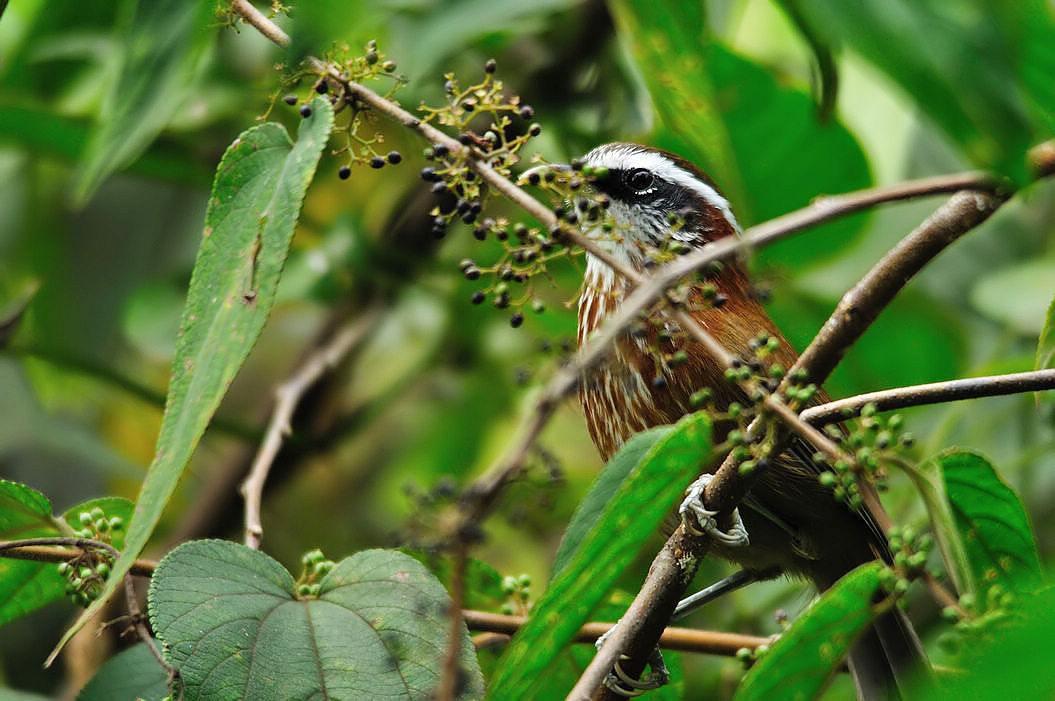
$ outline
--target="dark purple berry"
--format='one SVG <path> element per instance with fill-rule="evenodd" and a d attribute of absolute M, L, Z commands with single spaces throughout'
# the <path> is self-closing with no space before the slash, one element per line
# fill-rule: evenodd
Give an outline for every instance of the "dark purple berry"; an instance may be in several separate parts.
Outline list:
<path fill-rule="evenodd" d="M 534 111 L 531 105 L 523 105 L 520 109 L 519 114 L 522 119 L 528 120 L 534 118 Z"/>
<path fill-rule="evenodd" d="M 472 304 L 481 304 L 486 298 L 486 294 L 482 291 L 475 291 L 472 295 L 470 299 Z"/>
<path fill-rule="evenodd" d="M 521 326 L 524 320 L 524 315 L 520 312 L 516 312 L 511 316 L 510 320 L 510 324 L 513 328 L 517 328 Z"/>
<path fill-rule="evenodd" d="M 338 175 L 340 179 L 344 180 L 349 178 L 351 173 L 351 168 L 346 165 L 339 168 Z"/>
<path fill-rule="evenodd" d="M 496 70 L 497 66 L 495 59 L 489 59 L 485 64 L 484 68 L 485 72 L 489 74 L 493 74 Z"/>
<path fill-rule="evenodd" d="M 326 94 L 328 91 L 328 83 L 324 80 L 320 80 L 315 86 L 315 91 L 319 94 Z"/>
<path fill-rule="evenodd" d="M 394 165 L 399 164 L 402 160 L 402 155 L 397 151 L 393 150 L 387 154 L 386 159 L 388 163 Z"/>
<path fill-rule="evenodd" d="M 420 171 L 420 175 L 421 179 L 427 182 L 437 182 L 440 178 L 433 167 L 425 167 Z"/>
<path fill-rule="evenodd" d="M 295 94 L 288 94 L 283 97 L 283 100 L 286 104 L 291 106 L 296 104 L 299 100 Z"/>
<path fill-rule="evenodd" d="M 541 132 L 541 126 L 536 123 L 530 126 L 529 130 L 529 134 L 534 137 L 539 135 Z"/>
<path fill-rule="evenodd" d="M 306 118 L 311 117 L 312 111 L 309 105 L 305 104 L 299 108 L 299 112 L 302 118 Z"/>
<path fill-rule="evenodd" d="M 373 168 L 378 169 L 382 168 L 385 164 L 385 159 L 381 157 L 373 157 L 370 161 L 369 165 Z"/>

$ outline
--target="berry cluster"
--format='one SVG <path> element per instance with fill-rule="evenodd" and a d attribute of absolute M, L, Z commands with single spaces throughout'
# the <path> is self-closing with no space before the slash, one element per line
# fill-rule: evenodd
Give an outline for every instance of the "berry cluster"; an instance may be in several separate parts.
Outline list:
<path fill-rule="evenodd" d="M 374 116 L 345 89 L 349 83 L 362 83 L 373 80 L 387 80 L 391 83 L 384 97 L 389 100 L 407 80 L 396 72 L 398 66 L 379 52 L 376 41 L 370 40 L 361 54 L 354 52 L 345 44 L 325 57 L 326 72 L 310 68 L 293 75 L 286 83 L 296 85 L 311 79 L 312 93 L 303 98 L 294 93 L 289 93 L 282 98 L 287 105 L 298 106 L 299 113 L 304 119 L 311 116 L 310 101 L 315 94 L 328 96 L 337 113 L 347 113 L 347 121 L 334 131 L 344 135 L 345 143 L 343 147 L 335 151 L 333 155 L 347 154 L 347 162 L 338 169 L 338 176 L 342 179 L 350 178 L 352 165 L 367 165 L 376 169 L 400 163 L 403 157 L 398 151 L 382 149 L 384 134 L 379 131 L 366 135 L 368 123 L 373 122 Z"/>
<path fill-rule="evenodd" d="M 297 597 L 302 599 L 307 598 L 317 597 L 321 588 L 321 581 L 335 566 L 334 561 L 326 559 L 321 550 L 316 549 L 302 555 L 303 570 L 296 583 L 295 589 Z"/>
<path fill-rule="evenodd" d="M 522 574 L 517 577 L 511 576 L 505 576 L 502 580 L 501 589 L 508 599 L 501 607 L 501 613 L 508 615 L 527 615 L 531 609 L 529 603 L 531 592 L 530 587 L 532 578 L 527 574 Z"/>
<path fill-rule="evenodd" d="M 59 574 L 66 579 L 65 594 L 78 606 L 87 607 L 100 593 L 113 563 L 113 556 L 109 551 L 95 548 L 85 548 L 82 552 L 70 560 L 59 563 L 57 567 Z M 108 517 L 100 507 L 95 507 L 88 511 L 83 511 L 78 514 L 79 528 L 74 531 L 74 535 L 78 538 L 110 543 L 114 533 L 124 529 L 124 520 L 120 516 Z"/>
<path fill-rule="evenodd" d="M 885 489 L 885 465 L 901 460 L 896 448 L 907 448 L 913 445 L 914 439 L 911 433 L 901 431 L 904 417 L 896 413 L 886 418 L 878 413 L 875 406 L 870 404 L 862 407 L 860 420 L 845 430 L 839 426 L 831 425 L 825 427 L 825 433 L 835 441 L 839 442 L 844 452 L 853 457 L 853 462 L 842 460 L 831 461 L 819 454 L 814 457 L 817 461 L 831 466 L 831 471 L 822 473 L 819 478 L 822 484 L 831 488 L 836 499 L 844 501 L 852 508 L 860 508 L 862 503 L 857 481 L 862 478 L 875 482 L 879 489 Z"/>

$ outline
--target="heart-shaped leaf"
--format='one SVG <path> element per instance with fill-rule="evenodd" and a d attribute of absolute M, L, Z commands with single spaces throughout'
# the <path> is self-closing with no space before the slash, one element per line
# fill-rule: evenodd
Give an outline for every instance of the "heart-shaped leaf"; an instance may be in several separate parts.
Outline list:
<path fill-rule="evenodd" d="M 162 560 L 153 576 L 148 598 L 150 619 L 168 661 L 179 669 L 186 699 L 331 698 L 431 699 L 443 674 L 448 647 L 450 601 L 441 585 L 419 562 L 402 553 L 380 550 L 363 551 L 341 561 L 321 581 L 318 596 L 297 597 L 293 576 L 268 555 L 228 541 L 213 540 L 189 542 L 173 550 Z M 482 695 L 482 679 L 467 630 L 462 627 L 458 698 L 476 698 Z"/>

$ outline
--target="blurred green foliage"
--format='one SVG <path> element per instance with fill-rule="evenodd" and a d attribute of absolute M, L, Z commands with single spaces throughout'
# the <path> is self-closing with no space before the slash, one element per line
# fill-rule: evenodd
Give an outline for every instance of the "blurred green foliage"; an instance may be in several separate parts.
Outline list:
<path fill-rule="evenodd" d="M 611 140 L 638 140 L 672 148 L 709 169 L 728 192 L 745 227 L 806 204 L 813 196 L 978 167 L 1026 184 L 1025 149 L 1055 133 L 1055 24 L 1050 3 L 878 1 L 861 3 L 725 0 L 705 4 L 489 0 L 298 3 L 277 21 L 292 34 L 292 49 L 279 50 L 246 25 L 226 29 L 210 3 L 11 1 L 0 23 L 0 316 L 37 288 L 13 338 L 0 347 L 0 475 L 44 492 L 58 510 L 109 493 L 134 498 L 154 450 L 179 318 L 202 230 L 212 174 L 230 142 L 290 89 L 306 100 L 312 86 L 283 87 L 277 67 L 344 43 L 356 48 L 375 38 L 411 81 L 397 98 L 408 108 L 441 100 L 444 72 L 475 80 L 492 56 L 508 89 L 532 105 L 544 132 L 528 148 L 556 162 Z M 152 555 L 190 537 L 240 538 L 239 476 L 252 458 L 275 387 L 327 328 L 370 311 L 378 318 L 361 348 L 305 400 L 268 485 L 263 516 L 266 551 L 288 566 L 313 546 L 340 557 L 363 548 L 429 542 L 436 508 L 504 451 L 521 414 L 574 342 L 574 301 L 581 271 L 570 265 L 552 270 L 552 285 L 535 285 L 548 310 L 512 330 L 506 312 L 468 303 L 475 286 L 457 275 L 458 260 L 497 258 L 497 243 L 478 243 L 463 226 L 437 242 L 427 224 L 433 198 L 419 178 L 421 141 L 380 119 L 374 126 L 405 162 L 337 178 L 342 158 L 324 156 L 304 206 L 271 317 L 165 512 Z M 1033 368 L 1040 330 L 1049 329 L 1055 238 L 1055 183 L 1035 183 L 928 268 L 850 352 L 827 387 L 836 397 L 911 383 Z M 923 459 L 953 444 L 984 454 L 1025 502 L 1045 569 L 1051 569 L 1055 544 L 1055 405 L 1042 395 L 998 398 L 904 412 Z M 824 226 L 757 254 L 755 279 L 772 300 L 769 310 L 798 348 L 806 344 L 846 289 L 940 200 L 898 205 Z M 527 573 L 544 583 L 562 532 L 600 465 L 573 401 L 547 427 L 527 478 L 512 486 L 476 555 L 503 574 Z M 6 627 L 0 641 L 0 683 L 47 693 L 86 681 L 83 671 L 39 668 L 74 609 L 56 604 Z M 777 632 L 772 612 L 805 605 L 798 585 L 777 581 L 753 587 L 695 615 L 705 627 L 759 634 Z M 742 670 L 735 661 L 684 655 L 686 694 L 728 697 Z M 826 121 L 816 106 L 818 46 L 834 55 L 839 89 L 834 114 Z M 886 501 L 897 522 L 922 524 L 920 501 L 896 478 Z M 946 629 L 924 596 L 912 598 L 926 640 Z M 301 117 L 278 100 L 269 115 L 294 133 Z M 616 583 L 634 592 L 649 559 L 645 557 Z M 724 564 L 707 563 L 700 580 L 726 573 Z M 830 693 L 848 694 L 845 678 Z"/>

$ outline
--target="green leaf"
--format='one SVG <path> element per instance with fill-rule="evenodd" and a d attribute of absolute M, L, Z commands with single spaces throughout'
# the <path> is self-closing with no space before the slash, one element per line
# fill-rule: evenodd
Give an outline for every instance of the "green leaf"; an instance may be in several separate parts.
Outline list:
<path fill-rule="evenodd" d="M 734 697 L 738 701 L 750 701 L 754 699 L 808 699 L 816 697 L 836 673 L 858 635 L 878 616 L 872 600 L 880 585 L 879 574 L 883 568 L 882 563 L 874 562 L 862 566 L 843 577 L 790 626 L 744 677 Z"/>
<path fill-rule="evenodd" d="M 1018 591 L 1035 589 L 1042 582 L 1042 571 L 1036 544 L 1026 511 L 1017 495 L 999 476 L 993 466 L 980 455 L 964 451 L 950 451 L 938 457 L 945 484 L 945 491 L 966 549 L 966 554 L 975 580 L 985 588 L 998 582 L 1008 589 Z"/>
<path fill-rule="evenodd" d="M 618 0 L 608 4 L 616 19 L 620 35 L 629 45 L 647 83 L 657 111 L 664 122 L 684 143 L 682 156 L 693 159 L 719 183 L 742 214 L 746 213 L 746 187 L 737 165 L 736 155 L 727 126 L 718 107 L 717 90 L 701 53 L 711 38 L 705 34 L 706 21 L 703 3 L 684 4 L 673 0 Z"/>
<path fill-rule="evenodd" d="M 983 0 L 964 0 L 952 4 L 943 0 L 864 0 L 860 2 L 822 1 L 796 3 L 815 31 L 834 42 L 841 41 L 876 66 L 903 89 L 976 165 L 995 169 L 1022 182 L 1026 177 L 1025 150 L 1036 140 L 1051 134 L 1051 72 L 1055 65 L 1055 26 L 1050 8 L 1040 0 L 996 4 Z"/>
<path fill-rule="evenodd" d="M 89 124 L 34 105 L 14 104 L 1 104 L 0 109 L 0 139 L 18 143 L 27 150 L 40 154 L 46 154 L 70 161 L 75 160 L 82 154 L 90 136 Z M 162 141 L 155 143 L 127 168 L 130 172 L 165 181 L 205 186 L 209 183 L 210 173 L 198 162 L 188 157 L 187 153 L 173 144 Z"/>
<path fill-rule="evenodd" d="M 126 0 L 123 8 L 125 28 L 116 79 L 111 82 L 96 127 L 87 145 L 74 199 L 83 204 L 110 174 L 126 165 L 140 155 L 161 131 L 193 90 L 215 31 L 211 18 L 214 3 L 207 0 Z"/>
<path fill-rule="evenodd" d="M 322 579 L 318 597 L 297 598 L 293 576 L 266 554 L 226 541 L 210 540 L 183 544 L 165 556 L 154 574 L 148 596 L 150 619 L 168 661 L 179 669 L 187 699 L 340 697 L 430 699 L 441 677 L 448 646 L 450 601 L 439 582 L 415 559 L 394 551 L 368 550 L 344 559 Z M 467 630 L 462 628 L 460 664 L 464 682 L 458 698 L 475 698 L 482 695 L 482 681 Z"/>
<path fill-rule="evenodd" d="M 463 606 L 468 609 L 489 610 L 498 610 L 508 597 L 502 590 L 502 575 L 490 565 L 474 558 L 469 558 L 466 563 L 464 575 L 465 596 Z M 439 552 L 420 549 L 402 548 L 398 550 L 423 564 L 439 581 L 447 589 L 451 589 L 453 577 L 453 570 L 450 557 L 445 557 Z"/>
<path fill-rule="evenodd" d="M 295 145 L 280 124 L 268 123 L 246 130 L 228 149 L 218 167 L 207 210 L 203 238 L 192 276 L 174 360 L 165 413 L 154 458 L 140 491 L 126 537 L 126 548 L 118 559 L 102 593 L 67 632 L 49 658 L 49 663 L 75 632 L 102 606 L 148 541 L 182 473 L 215 410 L 258 337 L 268 316 L 307 186 L 311 180 L 333 124 L 333 109 L 327 100 L 318 96 L 311 102 L 312 116 L 301 121 Z"/>
<path fill-rule="evenodd" d="M 557 577 L 577 551 L 587 535 L 597 523 L 606 507 L 615 496 L 622 484 L 656 443 L 666 437 L 673 430 L 673 426 L 660 426 L 639 433 L 624 443 L 598 475 L 573 515 L 565 532 L 555 556 L 550 581 Z"/>
<path fill-rule="evenodd" d="M 980 279 L 971 291 L 970 300 L 973 306 L 984 315 L 1024 335 L 1033 336 L 1043 332 L 1051 302 L 1051 294 L 1055 286 L 1055 256 L 1037 260 L 1033 260 L 996 271 Z"/>
<path fill-rule="evenodd" d="M 722 187 L 742 225 L 769 219 L 806 205 L 820 194 L 845 192 L 872 184 L 867 160 L 850 132 L 835 119 L 821 125 L 809 94 L 779 85 L 769 71 L 724 47 L 706 33 L 702 4 L 688 6 L 674 1 L 621 0 L 612 4 L 621 34 L 631 44 L 660 118 L 669 131 L 656 134 L 658 143 L 701 166 Z M 760 257 L 764 262 L 801 264 L 822 259 L 851 244 L 861 229 L 863 217 L 851 217 L 826 224 L 807 235 L 794 237 L 766 248 Z"/>
<path fill-rule="evenodd" d="M 905 465 L 906 474 L 920 493 L 926 508 L 934 536 L 949 574 L 957 591 L 964 593 L 978 593 L 978 584 L 974 577 L 966 547 L 945 491 L 945 483 L 940 456 L 916 466 Z"/>
<path fill-rule="evenodd" d="M 167 672 L 158 662 L 145 644 L 140 643 L 122 651 L 106 662 L 77 695 L 77 701 L 110 701 L 116 699 L 160 699 L 169 695 Z"/>
<path fill-rule="evenodd" d="M 0 558 L 0 625 L 8 623 L 64 596 L 64 580 L 59 574 L 54 564 L 6 558 Z M 44 495 L 23 484 L 0 479 L 0 540 L 15 540 L 39 537 L 55 537 L 61 535 L 58 525 L 51 515 L 51 504 Z"/>
<path fill-rule="evenodd" d="M 5 558 L 0 558 L 0 626 L 51 603 L 65 598 L 65 578 L 59 574 L 55 564 Z M 0 480 L 0 540 L 15 540 L 42 537 L 57 537 L 69 535 L 69 530 L 63 531 L 57 519 L 52 515 L 50 502 L 44 495 L 23 484 Z M 81 511 L 90 511 L 96 507 L 102 508 L 107 517 L 119 516 L 128 521 L 134 506 L 129 500 L 117 497 L 107 497 L 91 500 L 68 510 L 62 517 L 73 529 L 80 529 L 79 516 Z M 124 534 L 119 531 L 111 535 L 113 544 L 120 549 Z"/>
<path fill-rule="evenodd" d="M 506 699 L 534 698 L 549 665 L 602 600 L 614 581 L 633 560 L 672 509 L 688 483 L 704 469 L 712 458 L 710 420 L 704 413 L 685 416 L 665 438 L 656 443 L 643 457 L 606 506 L 600 519 L 583 539 L 576 551 L 535 605 L 530 619 L 513 639 L 489 688 L 489 698 Z"/>
<path fill-rule="evenodd" d="M 1010 699 L 1017 701 L 1043 701 L 1055 697 L 1055 679 L 1051 671 L 1051 632 L 1055 626 L 1055 589 L 1048 588 L 1036 594 L 1022 596 L 1012 611 L 1012 615 L 994 631 L 992 626 L 984 626 L 968 632 L 971 636 L 962 647 L 963 653 L 956 661 L 957 674 L 944 675 L 941 684 L 928 688 L 927 693 L 908 697 L 932 699 L 939 701 L 1004 701 Z"/>
<path fill-rule="evenodd" d="M 81 512 L 90 512 L 95 508 L 101 509 L 107 519 L 118 517 L 124 520 L 125 527 L 109 533 L 111 545 L 120 551 L 124 546 L 126 528 L 132 517 L 136 505 L 124 497 L 103 497 L 89 500 L 67 510 L 62 516 L 63 520 L 73 529 L 82 529 L 79 520 Z"/>

